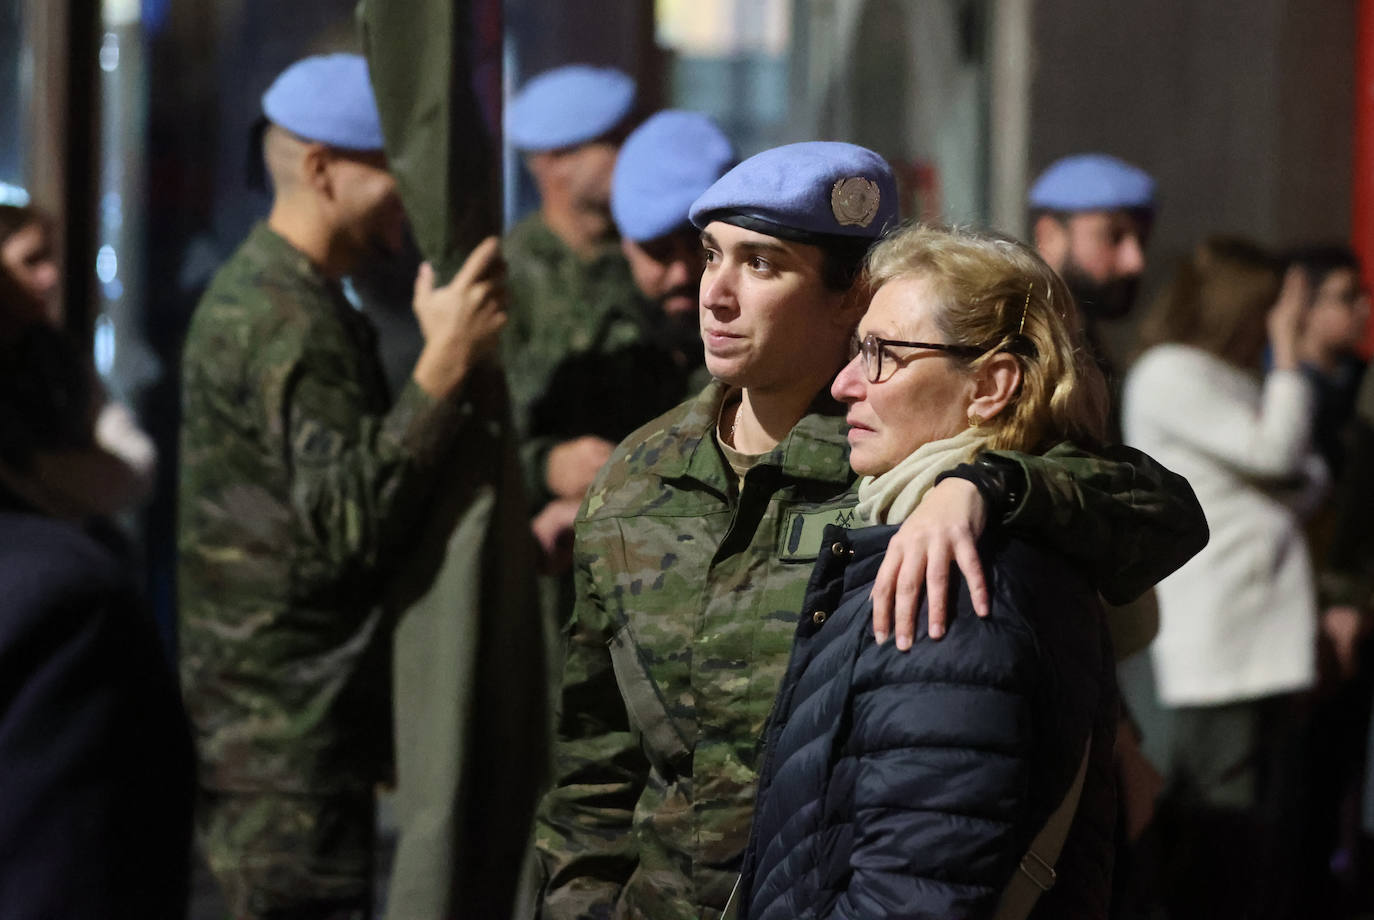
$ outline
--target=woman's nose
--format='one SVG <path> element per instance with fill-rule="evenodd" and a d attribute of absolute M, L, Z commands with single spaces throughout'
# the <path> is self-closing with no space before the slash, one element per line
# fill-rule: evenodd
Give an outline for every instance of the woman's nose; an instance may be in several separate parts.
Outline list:
<path fill-rule="evenodd" d="M 851 403 L 862 400 L 866 392 L 867 381 L 862 354 L 857 354 L 840 370 L 831 387 L 831 395 L 836 399 L 842 402 Z"/>

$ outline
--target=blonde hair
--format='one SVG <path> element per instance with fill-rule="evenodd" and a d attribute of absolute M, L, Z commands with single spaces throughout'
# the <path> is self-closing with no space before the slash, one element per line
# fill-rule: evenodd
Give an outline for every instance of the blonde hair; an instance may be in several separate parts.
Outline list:
<path fill-rule="evenodd" d="M 938 299 L 936 324 L 947 343 L 982 348 L 985 353 L 967 362 L 974 370 L 996 353 L 1009 353 L 1019 362 L 1022 373 L 1021 386 L 1010 404 L 986 423 L 993 430 L 988 449 L 1035 451 L 1067 438 L 1092 447 L 1105 441 L 1108 396 L 1104 377 L 1087 349 L 1077 307 L 1063 280 L 1030 248 L 1016 240 L 994 233 L 907 223 L 879 242 L 869 254 L 865 275 L 872 292 L 891 281 L 908 277 L 924 279 Z"/>

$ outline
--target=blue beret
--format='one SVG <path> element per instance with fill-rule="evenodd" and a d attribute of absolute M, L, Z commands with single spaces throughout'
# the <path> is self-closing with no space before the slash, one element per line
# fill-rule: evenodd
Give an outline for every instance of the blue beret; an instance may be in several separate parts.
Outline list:
<path fill-rule="evenodd" d="M 667 110 L 655 114 L 629 135 L 619 153 L 612 178 L 611 201 L 612 214 L 621 235 L 635 241 L 652 240 L 689 225 L 688 212 L 693 202 L 722 175 L 734 160 L 733 146 L 719 127 L 706 115 L 682 110 Z"/>
<path fill-rule="evenodd" d="M 570 65 L 544 72 L 528 81 L 514 97 L 506 111 L 505 132 L 515 149 L 527 151 L 555 150 L 596 140 L 618 126 L 630 113 L 634 104 L 636 89 L 634 81 L 620 70 L 579 65 Z"/>
<path fill-rule="evenodd" d="M 262 110 L 267 119 L 303 139 L 341 148 L 362 151 L 380 151 L 384 145 L 379 115 L 365 59 L 359 55 L 341 53 L 309 57 L 293 64 L 279 75 L 262 97 Z"/>
<path fill-rule="evenodd" d="M 1063 158 L 1050 165 L 1036 180 L 1030 189 L 1029 202 L 1031 207 L 1062 211 L 1082 211 L 1153 208 L 1155 203 L 1155 181 L 1148 173 L 1119 159 L 1103 154 L 1081 154 Z"/>
<path fill-rule="evenodd" d="M 769 149 L 745 160 L 712 185 L 690 208 L 690 221 L 700 229 L 716 218 L 731 221 L 745 218 L 753 225 L 798 233 L 875 239 L 899 221 L 896 183 L 890 166 L 877 152 L 842 142 L 804 142 Z"/>

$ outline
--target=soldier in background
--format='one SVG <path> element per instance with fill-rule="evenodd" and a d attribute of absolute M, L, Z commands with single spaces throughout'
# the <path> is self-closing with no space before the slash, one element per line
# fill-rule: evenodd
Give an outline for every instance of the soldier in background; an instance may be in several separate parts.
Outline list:
<path fill-rule="evenodd" d="M 416 280 L 414 308 L 426 341 L 410 380 L 392 405 L 368 324 L 343 298 L 338 278 L 399 245 L 405 220 L 387 164 L 366 62 L 356 55 L 331 55 L 301 60 L 280 75 L 263 97 L 265 159 L 273 184 L 273 208 L 216 276 L 194 314 L 185 349 L 179 516 L 180 670 L 198 751 L 198 836 L 235 917 L 294 916 L 360 918 L 370 916 L 375 784 L 388 768 L 388 628 L 377 608 L 387 578 L 411 547 L 442 469 L 439 461 L 466 421 L 454 403 L 470 371 L 492 351 L 505 320 L 495 239 L 478 247 L 453 282 L 437 289 L 427 265 Z"/>
<path fill-rule="evenodd" d="M 563 676 L 553 787 L 542 804 L 535 838 L 545 875 L 543 918 L 716 919 L 727 908 L 748 833 L 761 754 L 758 742 L 787 664 L 799 608 L 825 525 L 853 523 L 855 499 L 844 412 L 827 389 L 850 352 L 853 327 L 868 304 L 858 281 L 868 246 L 897 221 L 896 185 L 888 164 L 870 150 L 842 143 L 803 143 L 765 151 L 729 171 L 694 203 L 689 216 L 702 233 L 707 265 L 699 294 L 706 364 L 715 379 L 702 393 L 625 438 L 591 489 L 576 525 L 576 600 Z M 945 599 L 922 559 L 966 560 L 984 523 L 1016 527 L 1075 555 L 1088 551 L 1107 597 L 1128 599 L 1187 559 L 1205 540 L 1205 524 L 1187 483 L 1142 458 L 1115 463 L 1060 444 L 1043 457 L 991 453 L 938 485 L 894 541 L 905 541 L 902 566 L 930 578 L 931 614 Z M 939 629 L 912 637 L 914 612 L 898 607 L 896 647 L 938 638 Z M 912 550 L 932 532 L 961 534 L 927 553 Z M 958 525 L 976 517 L 971 534 Z"/>
<path fill-rule="evenodd" d="M 705 386 L 710 378 L 705 368 L 697 317 L 698 287 L 705 258 L 698 232 L 688 221 L 688 207 L 734 163 L 734 148 L 711 118 L 696 112 L 667 109 L 652 116 L 627 137 L 612 173 L 611 210 L 637 294 L 634 317 L 639 325 L 637 336 L 614 347 L 568 354 L 559 362 L 543 395 L 530 407 L 527 435 L 538 440 L 566 443 L 580 436 L 591 436 L 612 444 Z M 565 570 L 571 561 L 572 524 L 583 495 L 579 492 L 551 499 L 534 519 L 534 530 L 547 558 L 558 560 L 554 569 Z"/>
<path fill-rule="evenodd" d="M 590 434 L 563 440 L 534 434 L 530 412 L 548 392 L 559 366 L 571 356 L 605 354 L 641 339 L 640 299 L 617 241 L 610 209 L 611 176 L 619 149 L 627 133 L 635 105 L 636 85 L 630 77 L 614 69 L 570 64 L 533 77 L 518 91 L 505 116 L 508 141 L 522 154 L 540 195 L 540 208 L 512 227 L 504 246 L 509 268 L 510 323 L 502 348 L 516 423 L 524 442 L 521 451 L 531 509 L 539 509 L 555 498 L 580 500 L 596 472 L 609 455 L 614 441 Z"/>
<path fill-rule="evenodd" d="M 1120 373 L 1104 342 L 1101 323 L 1123 320 L 1133 309 L 1146 263 L 1146 249 L 1156 207 L 1155 179 L 1137 167 L 1105 154 L 1090 153 L 1067 156 L 1051 164 L 1033 183 L 1028 196 L 1035 246 L 1043 258 L 1064 278 L 1082 313 L 1088 344 L 1111 389 L 1112 405 L 1109 420 L 1112 438 L 1120 439 Z M 1123 711 L 1116 737 L 1118 811 L 1115 872 L 1113 878 L 1113 916 L 1130 917 L 1145 913 L 1158 894 L 1154 884 L 1154 840 L 1140 841 L 1151 826 L 1165 780 L 1142 750 L 1143 735 L 1132 711 L 1156 734 L 1164 734 L 1163 714 L 1153 696 L 1153 677 L 1147 656 L 1139 655 L 1157 635 L 1159 618 L 1156 594 L 1151 590 L 1126 607 L 1105 606 L 1118 663 L 1135 658 L 1122 669 Z"/>
<path fill-rule="evenodd" d="M 1040 254 L 1066 281 L 1083 315 L 1088 339 L 1115 395 L 1120 382 L 1101 337 L 1100 322 L 1121 320 L 1133 309 L 1146 263 L 1145 255 L 1156 207 L 1154 178 L 1137 167 L 1105 154 L 1089 153 L 1063 157 L 1044 170 L 1030 187 L 1029 198 L 1034 245 Z M 1115 410 L 1112 425 L 1119 437 L 1119 424 Z"/>

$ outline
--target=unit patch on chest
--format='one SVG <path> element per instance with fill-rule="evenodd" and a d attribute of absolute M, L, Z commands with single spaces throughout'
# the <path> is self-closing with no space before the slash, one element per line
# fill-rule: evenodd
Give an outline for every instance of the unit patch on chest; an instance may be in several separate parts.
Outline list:
<path fill-rule="evenodd" d="M 843 507 L 833 507 L 816 510 L 791 510 L 784 513 L 778 548 L 778 558 L 782 561 L 811 561 L 818 557 L 825 526 L 832 525 L 848 528 L 861 526 L 855 507 L 851 505 Z"/>

